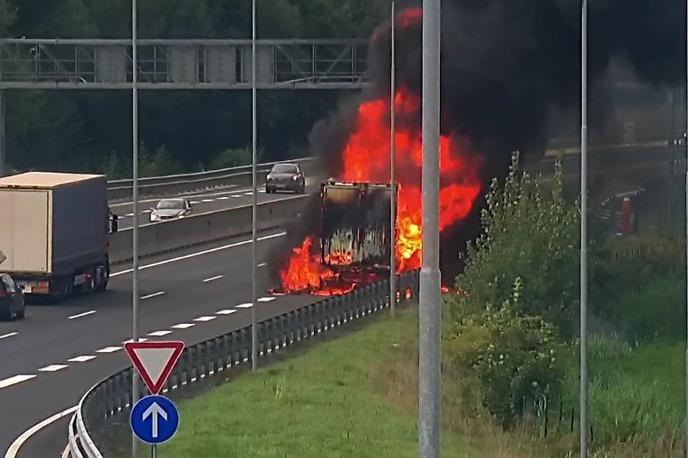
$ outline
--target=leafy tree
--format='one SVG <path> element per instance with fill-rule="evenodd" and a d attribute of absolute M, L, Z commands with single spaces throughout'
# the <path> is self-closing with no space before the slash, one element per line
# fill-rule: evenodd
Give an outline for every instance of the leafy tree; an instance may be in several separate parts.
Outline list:
<path fill-rule="evenodd" d="M 462 313 L 475 313 L 490 307 L 497 307 L 509 298 L 515 281 L 519 277 L 523 284 L 523 300 L 516 305 L 518 312 L 524 315 L 540 316 L 557 327 L 565 335 L 571 335 L 578 297 L 578 264 L 579 212 L 577 206 L 566 202 L 562 195 L 561 170 L 558 164 L 551 189 L 547 190 L 539 179 L 518 171 L 518 159 L 515 155 L 503 188 L 494 179 L 487 197 L 487 205 L 482 214 L 482 233 L 476 242 L 468 245 L 465 271 L 456 278 L 456 288 L 467 293 L 456 297 L 452 309 L 456 321 L 460 320 Z"/>

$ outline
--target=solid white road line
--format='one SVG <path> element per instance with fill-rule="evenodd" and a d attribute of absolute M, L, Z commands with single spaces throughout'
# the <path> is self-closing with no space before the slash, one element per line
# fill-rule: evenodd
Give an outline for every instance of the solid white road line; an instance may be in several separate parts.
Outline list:
<path fill-rule="evenodd" d="M 146 334 L 149 336 L 157 337 L 161 337 L 172 333 L 172 331 L 166 330 L 160 330 L 162 331 L 157 331 Z"/>
<path fill-rule="evenodd" d="M 33 426 L 20 435 L 10 446 L 5 453 L 4 458 L 16 458 L 17 455 L 21 447 L 35 434 L 42 429 L 59 420 L 74 413 L 77 410 L 78 406 L 74 406 L 49 417 Z"/>
<path fill-rule="evenodd" d="M 143 300 L 150 299 L 152 298 L 161 296 L 165 294 L 165 292 L 161 291 L 158 292 L 143 296 L 139 299 Z"/>
<path fill-rule="evenodd" d="M 0 381 L 0 389 L 4 388 L 33 379 L 38 376 L 34 374 L 35 375 L 17 375 Z"/>
<path fill-rule="evenodd" d="M 40 369 L 38 369 L 38 371 L 43 372 L 55 372 L 63 369 L 68 367 L 68 365 L 58 364 L 52 364 L 54 365 L 49 365 L 44 367 Z"/>
<path fill-rule="evenodd" d="M 3 339 L 11 337 L 18 335 L 18 332 L 12 332 L 7 334 L 1 335 L 0 336 L 0 340 Z"/>
<path fill-rule="evenodd" d="M 62 453 L 61 458 L 70 458 L 70 447 L 68 443 Z"/>
<path fill-rule="evenodd" d="M 216 314 L 221 315 L 229 315 L 237 312 L 236 310 L 232 309 L 224 309 L 216 312 Z"/>
<path fill-rule="evenodd" d="M 122 349 L 122 347 L 118 346 L 109 346 L 107 347 L 106 347 L 96 351 L 96 353 L 103 353 L 107 354 L 109 353 L 113 353 Z"/>
<path fill-rule="evenodd" d="M 234 307 L 244 309 L 250 308 L 254 305 L 251 303 L 242 303 L 244 304 L 239 304 Z"/>
<path fill-rule="evenodd" d="M 206 322 L 211 321 L 217 318 L 216 316 L 201 316 L 196 318 L 192 321 L 201 322 Z"/>
<path fill-rule="evenodd" d="M 144 270 L 197 257 L 245 245 L 252 244 L 251 239 L 242 241 L 214 248 L 197 252 L 174 258 L 169 259 L 146 265 L 140 267 L 139 270 Z M 287 232 L 282 232 L 260 237 L 259 236 L 258 241 L 263 241 L 285 236 Z M 116 277 L 133 272 L 133 269 L 128 269 L 118 272 L 112 273 L 109 277 Z"/>
<path fill-rule="evenodd" d="M 262 297 L 257 299 L 257 302 L 270 302 L 276 299 L 275 297 Z"/>
<path fill-rule="evenodd" d="M 224 275 L 219 275 L 217 276 L 216 276 L 204 279 L 203 282 L 204 283 L 206 283 L 218 280 L 224 277 Z"/>
<path fill-rule="evenodd" d="M 92 355 L 85 355 L 81 356 L 78 356 L 67 360 L 70 362 L 86 362 L 88 361 L 96 358 L 96 356 Z"/>
<path fill-rule="evenodd" d="M 74 315 L 68 317 L 68 319 L 73 320 L 71 319 L 76 319 L 90 315 L 94 314 L 97 312 L 95 310 L 91 310 L 86 312 Z"/>
<path fill-rule="evenodd" d="M 172 328 L 177 329 L 187 329 L 191 327 L 195 326 L 195 324 L 189 323 L 183 323 L 179 324 L 171 326 Z"/>

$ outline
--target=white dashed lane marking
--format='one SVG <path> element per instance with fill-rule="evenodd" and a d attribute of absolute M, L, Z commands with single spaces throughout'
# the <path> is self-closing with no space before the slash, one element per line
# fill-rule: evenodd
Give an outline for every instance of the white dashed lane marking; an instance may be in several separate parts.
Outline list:
<path fill-rule="evenodd" d="M 275 297 L 262 297 L 257 299 L 258 302 L 270 302 L 276 299 Z"/>
<path fill-rule="evenodd" d="M 85 355 L 81 356 L 78 356 L 67 360 L 70 362 L 86 362 L 96 358 L 96 356 L 92 355 Z"/>
<path fill-rule="evenodd" d="M 90 315 L 94 314 L 97 312 L 95 310 L 91 310 L 89 311 L 74 315 L 68 317 L 69 320 L 81 318 Z"/>
<path fill-rule="evenodd" d="M 20 383 L 30 380 L 38 376 L 34 374 L 35 375 L 17 375 L 0 381 L 0 389 L 4 388 Z"/>
<path fill-rule="evenodd" d="M 96 351 L 96 353 L 105 353 L 105 354 L 109 353 L 113 353 L 122 349 L 122 347 L 116 346 L 109 346 Z"/>
<path fill-rule="evenodd" d="M 211 321 L 217 318 L 216 316 L 202 316 L 194 319 L 194 321 L 199 322 L 206 322 Z"/>
<path fill-rule="evenodd" d="M 242 303 L 244 304 L 239 304 L 234 307 L 244 309 L 249 308 L 250 308 L 254 305 L 251 303 Z"/>
<path fill-rule="evenodd" d="M 204 199 L 200 202 L 206 203 L 210 203 L 214 201 L 214 199 Z"/>
<path fill-rule="evenodd" d="M 259 268 L 264 267 L 268 264 L 265 262 L 261 263 L 256 266 Z"/>
<path fill-rule="evenodd" d="M 10 332 L 12 333 L 3 334 L 5 335 L 0 335 L 0 340 L 3 339 L 11 337 L 18 335 L 18 332 Z"/>
<path fill-rule="evenodd" d="M 161 291 L 159 292 L 158 292 L 143 296 L 139 299 L 143 300 L 150 299 L 152 298 L 161 296 L 165 294 L 165 292 Z"/>
<path fill-rule="evenodd" d="M 218 280 L 224 277 L 224 275 L 218 275 L 216 276 L 204 279 L 203 282 L 204 283 L 206 283 Z"/>
<path fill-rule="evenodd" d="M 222 196 L 224 197 L 219 197 L 218 200 L 227 200 L 230 198 L 227 196 Z"/>
<path fill-rule="evenodd" d="M 172 331 L 166 330 L 160 330 L 162 331 L 157 331 L 149 333 L 148 336 L 159 337 L 161 337 L 172 333 Z"/>
<path fill-rule="evenodd" d="M 177 329 L 187 329 L 191 327 L 195 326 L 195 324 L 189 323 L 183 323 L 179 324 L 171 326 L 172 328 Z"/>
<path fill-rule="evenodd" d="M 68 365 L 58 364 L 54 364 L 42 368 L 37 371 L 44 372 L 55 372 L 64 369 L 68 367 Z"/>
<path fill-rule="evenodd" d="M 225 310 L 220 310 L 216 312 L 216 314 L 221 315 L 229 315 L 237 312 L 236 310 L 232 309 L 223 309 Z"/>

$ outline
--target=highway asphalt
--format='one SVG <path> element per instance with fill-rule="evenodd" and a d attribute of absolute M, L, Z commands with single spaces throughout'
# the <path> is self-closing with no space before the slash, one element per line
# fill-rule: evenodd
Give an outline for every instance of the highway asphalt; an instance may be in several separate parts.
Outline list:
<path fill-rule="evenodd" d="M 127 366 L 128 360 L 122 349 L 123 342 L 131 337 L 131 274 L 127 266 L 115 270 L 107 293 L 77 297 L 62 304 L 28 306 L 26 320 L 0 323 L 0 404 L 3 414 L 0 418 L 0 444 L 5 450 L 22 433 L 43 420 L 74 406 L 88 389 L 100 380 Z M 180 339 L 192 344 L 246 325 L 250 323 L 250 307 L 240 306 L 250 301 L 250 240 L 242 237 L 211 246 L 144 261 L 140 274 L 141 297 L 140 306 L 140 333 L 142 337 L 162 339 Z M 282 243 L 284 232 L 262 233 L 258 249 L 259 294 L 261 298 L 256 305 L 259 320 L 300 306 L 313 299 L 307 296 L 271 296 L 267 291 L 272 287 L 266 265 L 272 248 Z M 41 458 L 60 455 L 66 446 L 67 416 L 41 429 L 24 443 L 16 456 L 23 458 Z"/>
<path fill-rule="evenodd" d="M 192 205 L 192 215 L 248 205 L 252 204 L 252 187 L 246 187 L 230 186 L 225 188 L 205 191 L 196 193 L 167 197 L 186 197 Z M 124 229 L 131 227 L 133 223 L 132 202 L 110 203 L 111 211 L 119 216 L 119 228 Z M 151 210 L 161 198 L 150 199 L 146 198 L 140 201 L 139 211 L 143 217 L 139 223 L 145 224 L 150 222 L 149 217 Z M 287 192 L 275 194 L 266 194 L 265 189 L 262 185 L 258 190 L 258 203 L 280 200 L 293 195 L 293 193 Z M 306 192 L 318 192 L 321 181 L 320 177 L 308 177 Z"/>

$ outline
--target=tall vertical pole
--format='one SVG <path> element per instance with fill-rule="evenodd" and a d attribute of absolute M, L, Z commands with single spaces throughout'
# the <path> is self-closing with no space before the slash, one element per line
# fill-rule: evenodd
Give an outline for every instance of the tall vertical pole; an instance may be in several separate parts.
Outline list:
<path fill-rule="evenodd" d="M 686 189 L 686 235 L 687 283 L 688 285 L 688 49 L 687 47 L 686 64 L 686 110 L 687 108 L 685 122 L 686 122 L 684 139 L 686 143 Z M 684 419 L 684 438 L 685 456 L 688 457 L 688 287 L 686 293 L 687 322 L 686 323 L 686 337 L 687 335 L 686 346 L 685 362 L 686 368 L 685 385 L 685 391 L 686 401 Z M 687 0 L 686 11 L 686 22 L 688 27 L 688 2 Z M 688 28 L 687 33 L 686 41 L 688 47 Z"/>
<path fill-rule="evenodd" d="M 139 223 L 138 162 L 138 91 L 137 82 L 138 78 L 137 71 L 138 67 L 137 48 L 137 0 L 132 0 L 132 202 L 133 224 L 132 233 L 132 341 L 138 341 L 138 323 L 139 289 L 138 279 L 139 269 L 139 240 L 138 235 Z M 138 399 L 138 380 L 136 372 L 132 370 L 132 406 Z M 132 433 L 132 458 L 137 457 L 137 441 Z"/>
<path fill-rule="evenodd" d="M 395 314 L 396 302 L 396 203 L 397 197 L 396 192 L 395 153 L 395 94 L 396 90 L 395 49 L 395 1 L 391 2 L 391 57 L 390 80 L 390 185 L 391 189 L 390 210 L 390 276 L 389 280 L 390 290 L 390 298 L 389 296 L 391 314 Z"/>
<path fill-rule="evenodd" d="M 440 378 L 441 300 L 441 276 L 439 268 L 439 182 L 440 178 L 439 157 L 440 71 L 440 52 L 441 0 L 423 0 L 423 24 L 422 31 L 423 41 L 422 126 L 423 159 L 422 176 L 422 211 L 423 215 L 422 232 L 422 266 L 420 279 L 419 330 L 419 457 L 424 458 L 438 458 L 440 447 L 440 396 L 441 382 Z"/>
<path fill-rule="evenodd" d="M 256 78 L 257 62 L 256 47 L 256 0 L 252 0 L 252 184 L 253 188 L 252 199 L 252 253 L 251 262 L 252 296 L 251 301 L 253 305 L 251 309 L 252 337 L 251 353 L 252 363 L 252 370 L 256 370 L 257 366 L 257 341 L 258 337 L 256 312 L 257 302 L 256 267 L 257 261 L 256 257 L 257 243 L 257 99 Z"/>
<path fill-rule="evenodd" d="M 587 234 L 587 142 L 587 31 L 588 9 L 587 0 L 582 0 L 581 31 L 581 174 L 581 208 L 580 233 L 580 346 L 580 458 L 587 458 L 588 444 L 588 378 L 587 355 Z"/>
<path fill-rule="evenodd" d="M 6 95 L 6 91 L 0 89 L 0 177 L 8 174 L 6 162 Z"/>

